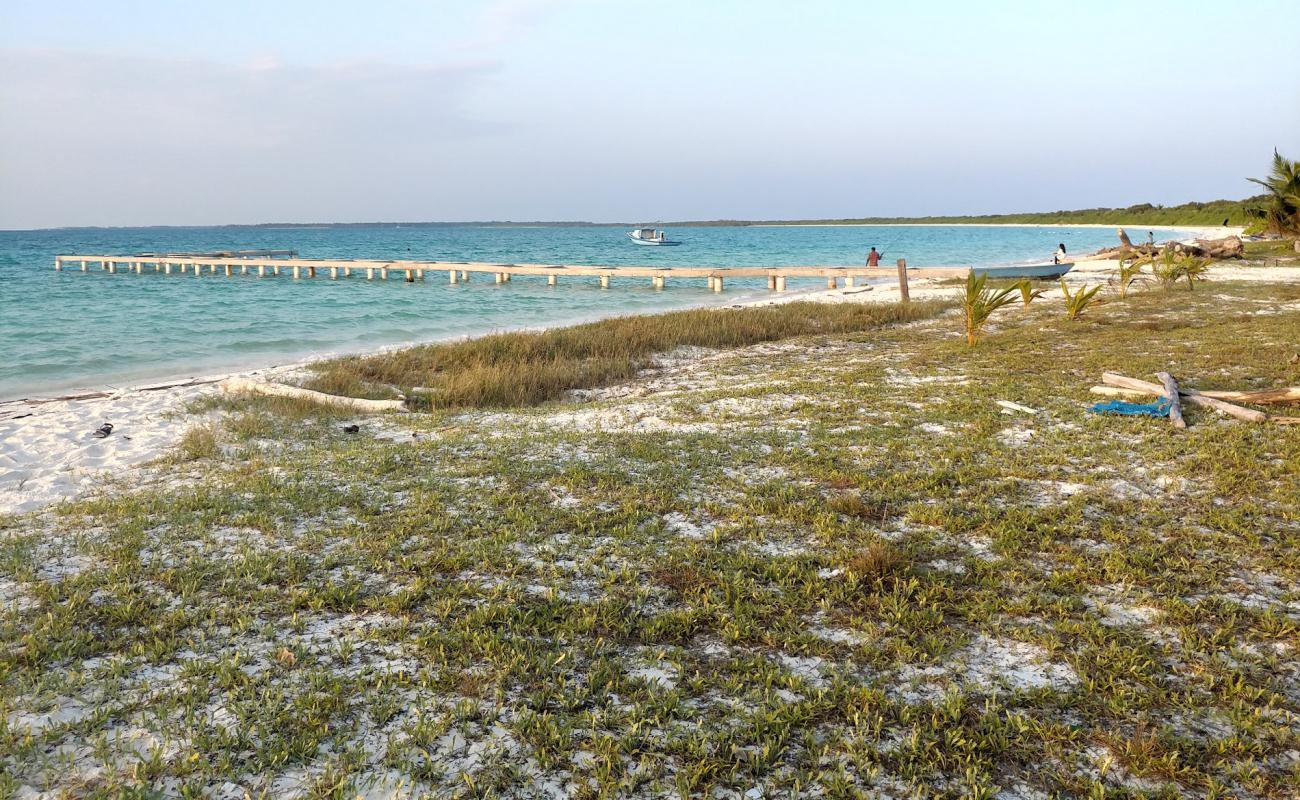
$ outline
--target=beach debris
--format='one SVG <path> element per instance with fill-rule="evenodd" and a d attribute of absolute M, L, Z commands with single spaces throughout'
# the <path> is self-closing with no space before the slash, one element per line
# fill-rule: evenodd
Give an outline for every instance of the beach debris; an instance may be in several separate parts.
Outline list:
<path fill-rule="evenodd" d="M 1249 422 L 1265 422 L 1269 419 L 1265 413 L 1242 407 L 1208 396 L 1195 390 L 1183 388 L 1179 390 L 1180 396 L 1193 404 L 1210 408 Z M 1103 383 L 1110 386 L 1139 391 L 1151 395 L 1164 396 L 1165 390 L 1162 385 L 1127 377 L 1116 373 L 1107 372 L 1102 375 Z"/>
<path fill-rule="evenodd" d="M 1300 404 L 1300 387 L 1287 387 L 1278 389 L 1251 391 L 1199 390 L 1205 397 L 1226 401 L 1261 405 L 1280 404 Z M 1100 396 L 1117 397 L 1142 397 L 1148 394 L 1144 391 L 1102 385 L 1089 387 L 1089 392 Z"/>
<path fill-rule="evenodd" d="M 401 400 L 373 400 L 332 395 L 289 385 L 256 380 L 236 376 L 220 381 L 220 387 L 227 393 L 234 394 L 249 393 L 303 400 L 320 404 L 370 413 L 405 410 L 405 403 Z"/>
<path fill-rule="evenodd" d="M 1145 416 L 1161 418 L 1168 416 L 1171 407 L 1168 400 L 1163 399 L 1158 401 L 1147 403 L 1137 403 L 1120 400 L 1113 400 L 1093 405 L 1089 410 L 1093 413 L 1111 413 L 1129 416 Z"/>
<path fill-rule="evenodd" d="M 1169 401 L 1168 415 L 1175 428 L 1187 428 L 1182 412 L 1178 383 L 1169 372 L 1160 372 L 1155 375 L 1161 381 L 1164 388 L 1164 397 Z"/>
<path fill-rule="evenodd" d="M 1240 259 L 1244 257 L 1244 245 L 1241 239 L 1235 235 L 1218 239 L 1195 239 L 1191 244 L 1174 243 L 1171 247 L 1176 252 L 1192 256 L 1216 259 Z"/>
<path fill-rule="evenodd" d="M 996 404 L 1004 409 L 1004 413 L 1018 412 L 1033 415 L 1040 413 L 1038 410 L 1033 408 L 1009 401 L 1003 400 L 995 400 Z"/>
<path fill-rule="evenodd" d="M 108 437 L 112 432 L 114 427 L 112 423 L 105 422 L 91 434 L 94 438 L 101 439 Z"/>
<path fill-rule="evenodd" d="M 359 432 L 360 428 L 359 424 L 349 424 L 342 428 L 343 432 L 350 434 L 354 434 Z"/>
<path fill-rule="evenodd" d="M 1134 245 L 1122 227 L 1118 232 L 1121 243 L 1119 247 L 1104 248 L 1094 252 L 1093 257 L 1127 259 L 1136 254 L 1152 257 L 1161 255 L 1168 251 L 1175 254 L 1192 257 L 1218 259 L 1244 259 L 1244 242 L 1237 236 L 1230 236 L 1218 239 L 1196 239 L 1191 242 L 1173 242 L 1161 245 L 1147 244 Z"/>
<path fill-rule="evenodd" d="M 1203 391 L 1202 394 L 1217 399 L 1236 402 L 1267 405 L 1272 404 L 1300 404 L 1300 387 L 1286 387 L 1277 389 L 1252 391 Z"/>
<path fill-rule="evenodd" d="M 1147 396 L 1146 392 L 1137 390 L 1101 385 L 1097 385 L 1089 388 L 1090 393 L 1101 396 L 1123 398 L 1139 399 Z"/>

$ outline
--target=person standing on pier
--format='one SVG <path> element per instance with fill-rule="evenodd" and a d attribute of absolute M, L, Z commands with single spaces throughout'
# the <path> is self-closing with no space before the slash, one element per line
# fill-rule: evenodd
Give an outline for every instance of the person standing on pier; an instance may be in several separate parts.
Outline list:
<path fill-rule="evenodd" d="M 866 267 L 877 267 L 879 266 L 881 254 L 877 252 L 876 248 L 872 246 L 866 258 Z"/>

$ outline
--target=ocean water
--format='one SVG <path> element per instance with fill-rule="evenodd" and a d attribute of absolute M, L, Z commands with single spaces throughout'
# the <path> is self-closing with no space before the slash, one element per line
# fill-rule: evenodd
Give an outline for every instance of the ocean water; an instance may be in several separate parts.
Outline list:
<path fill-rule="evenodd" d="M 346 280 L 167 275 L 52 270 L 55 254 L 202 251 L 234 249 L 295 249 L 305 258 L 365 258 L 608 265 L 717 266 L 861 265 L 869 246 L 880 248 L 889 264 L 902 257 L 912 266 L 989 265 L 1048 259 L 1061 241 L 1072 254 L 1115 244 L 1114 230 L 1098 228 L 968 227 L 681 227 L 668 232 L 684 245 L 660 249 L 635 245 L 616 227 L 508 227 L 417 225 L 82 229 L 0 232 L 0 400 L 129 385 L 490 332 L 556 324 L 622 314 L 731 303 L 767 291 L 761 281 L 732 281 L 721 296 L 708 291 L 703 281 L 669 281 L 666 290 L 654 291 L 647 280 L 614 281 L 611 290 L 601 290 L 594 279 L 574 279 L 549 288 L 541 278 L 518 277 L 501 287 L 482 274 L 467 284 L 449 285 L 445 275 L 430 274 L 425 282 Z M 790 289 L 825 287 L 821 280 L 791 281 Z M 1175 238 L 1174 232 L 1156 230 L 1157 239 Z"/>

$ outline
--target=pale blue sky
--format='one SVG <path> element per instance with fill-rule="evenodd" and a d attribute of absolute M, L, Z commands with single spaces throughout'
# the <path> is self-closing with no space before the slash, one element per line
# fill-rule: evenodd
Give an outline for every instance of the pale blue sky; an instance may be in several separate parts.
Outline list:
<path fill-rule="evenodd" d="M 1273 146 L 1300 158 L 1300 3 L 1290 0 L 1127 2 L 851 2 L 507 0 L 476 2 L 75 2 L 8 0 L 0 7 L 0 228 L 93 224 L 203 224 L 274 221 L 792 218 L 1000 212 L 1239 197 L 1253 193 L 1243 177 L 1265 173 Z"/>

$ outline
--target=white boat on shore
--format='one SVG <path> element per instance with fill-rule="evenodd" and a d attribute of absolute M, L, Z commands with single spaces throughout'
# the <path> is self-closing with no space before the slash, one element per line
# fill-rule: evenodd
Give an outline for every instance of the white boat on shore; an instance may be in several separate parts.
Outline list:
<path fill-rule="evenodd" d="M 628 233 L 628 237 L 635 243 L 640 245 L 655 246 L 679 246 L 681 242 L 667 239 L 665 232 L 654 228 L 639 228 Z"/>

